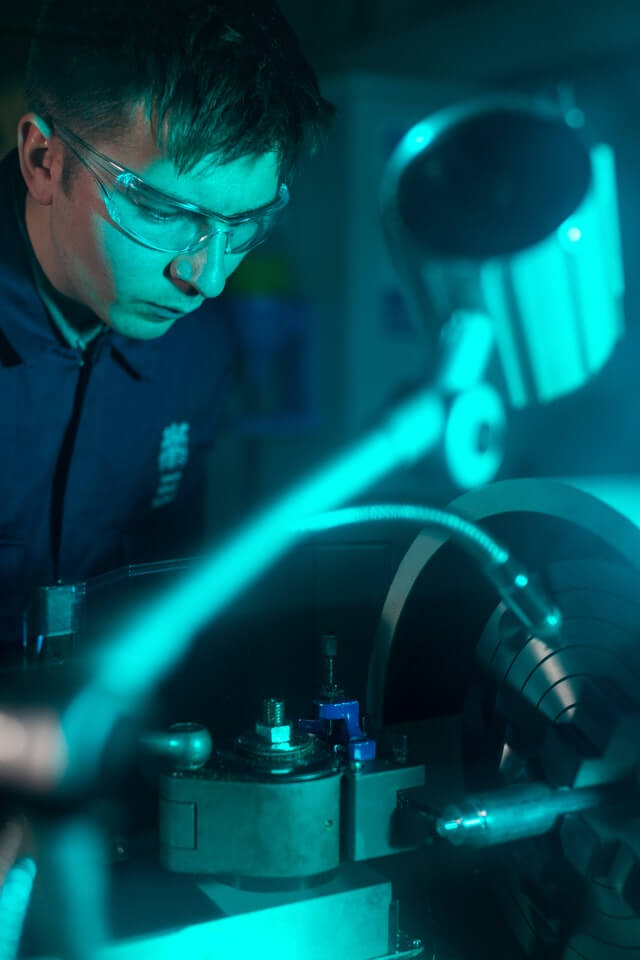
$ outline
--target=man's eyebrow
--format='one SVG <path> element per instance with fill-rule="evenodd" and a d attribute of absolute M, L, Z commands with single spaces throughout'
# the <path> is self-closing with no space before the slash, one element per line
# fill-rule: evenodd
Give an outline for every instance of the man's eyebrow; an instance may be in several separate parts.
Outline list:
<path fill-rule="evenodd" d="M 138 174 L 133 173 L 143 185 L 153 193 L 157 194 L 159 198 L 195 207 L 208 213 L 215 214 L 231 219 L 236 217 L 240 217 L 261 209 L 270 205 L 277 200 L 280 188 L 279 183 L 276 187 L 275 193 L 270 199 L 263 203 L 231 212 L 225 212 L 224 205 L 222 209 L 216 209 L 196 202 L 190 199 L 183 198 L 154 186 Z"/>

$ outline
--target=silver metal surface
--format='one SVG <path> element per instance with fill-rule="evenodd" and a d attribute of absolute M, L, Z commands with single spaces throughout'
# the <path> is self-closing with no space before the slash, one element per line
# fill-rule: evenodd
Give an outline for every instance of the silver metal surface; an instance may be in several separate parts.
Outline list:
<path fill-rule="evenodd" d="M 166 758 L 173 770 L 194 771 L 203 767 L 210 758 L 213 748 L 213 742 L 210 734 L 206 728 L 200 724 L 188 722 L 174 724 L 166 731 L 150 731 L 140 736 L 139 743 L 143 750 L 153 756 Z"/>
<path fill-rule="evenodd" d="M 538 836 L 550 832 L 562 816 L 596 808 L 612 803 L 619 805 L 629 791 L 618 787 L 596 787 L 573 790 L 565 787 L 554 790 L 544 783 L 518 783 L 489 793 L 467 796 L 462 800 L 446 808 L 436 824 L 437 834 L 454 845 L 490 846 Z"/>
<path fill-rule="evenodd" d="M 274 775 L 286 775 L 294 769 L 304 767 L 318 762 L 323 752 L 321 745 L 314 735 L 291 730 L 289 725 L 262 728 L 258 723 L 255 730 L 238 737 L 235 742 L 236 751 L 239 756 L 243 756 L 258 769 L 270 772 Z"/>
<path fill-rule="evenodd" d="M 498 482 L 462 495 L 450 504 L 451 509 L 474 521 L 516 513 L 530 513 L 566 521 L 600 538 L 615 549 L 621 557 L 640 570 L 640 530 L 621 513 L 608 505 L 601 496 L 593 496 L 581 489 L 581 480 L 531 479 L 515 479 Z M 377 630 L 369 668 L 367 695 L 367 712 L 376 728 L 383 726 L 383 712 L 388 666 L 396 631 L 410 594 L 427 564 L 449 539 L 446 535 L 422 531 L 413 542 L 399 565 L 386 597 Z"/>
<path fill-rule="evenodd" d="M 112 941 L 100 951 L 101 960 L 163 960 L 182 957 L 192 960 L 255 960 L 261 958 L 284 960 L 376 960 L 389 957 L 399 960 L 420 956 L 419 952 L 389 953 L 391 883 L 366 865 L 347 863 L 333 879 L 312 889 L 293 892 L 259 893 L 239 890 L 213 881 L 203 882 L 195 892 L 202 892 L 211 902 L 211 918 L 194 923 L 168 927 L 159 910 L 157 929 L 140 936 Z"/>
<path fill-rule="evenodd" d="M 424 785 L 425 781 L 425 769 L 423 765 L 401 766 L 389 765 L 378 761 L 373 768 L 345 773 L 344 791 L 345 795 L 345 820 L 346 854 L 351 860 L 360 861 L 400 852 L 411 848 L 393 843 L 392 829 L 394 813 L 397 808 L 397 791 Z"/>
<path fill-rule="evenodd" d="M 309 890 L 292 893 L 257 893 L 240 890 L 214 882 L 204 883 L 200 887 L 230 919 L 235 918 L 237 930 L 242 930 L 242 943 L 226 956 L 251 960 L 257 956 L 285 960 L 375 960 L 389 953 L 391 904 L 392 900 L 391 883 L 366 865 L 346 863 L 331 881 Z M 256 953 L 248 952 L 250 944 Z"/>
<path fill-rule="evenodd" d="M 544 918 L 547 937 L 554 934 L 565 946 L 564 956 L 579 956 L 585 960 L 609 960 L 640 957 L 640 879 L 638 801 L 632 779 L 640 764 L 640 697 L 638 693 L 640 609 L 637 568 L 613 560 L 583 555 L 550 564 L 545 575 L 558 601 L 566 608 L 561 647 L 552 651 L 535 639 L 503 627 L 504 612 L 499 607 L 490 619 L 475 649 L 486 680 L 483 716 L 475 730 L 490 738 L 499 733 L 501 782 L 521 783 L 536 770 L 553 786 L 566 788 L 563 796 L 602 796 L 607 805 L 597 809 L 582 809 L 560 819 L 554 834 L 525 844 L 520 854 L 506 850 L 510 857 L 503 893 L 504 902 L 518 905 L 506 913 L 522 943 L 530 942 L 532 932 L 541 928 L 530 921 L 536 912 Z M 565 924 L 567 906 L 579 897 L 581 918 Z M 550 902 L 548 895 L 550 871 L 562 885 Z M 508 729 L 497 718 L 496 708 L 505 710 Z"/>
<path fill-rule="evenodd" d="M 340 775 L 332 774 L 298 781 L 266 782 L 218 779 L 207 776 L 164 776 L 160 782 L 160 832 L 161 858 L 164 865 L 173 871 L 227 875 L 237 880 L 298 880 L 324 874 L 337 868 L 340 861 Z"/>
<path fill-rule="evenodd" d="M 266 771 L 272 774 L 284 776 L 299 768 L 322 763 L 322 754 L 327 752 L 315 736 L 295 730 L 286 718 L 285 702 L 274 698 L 264 699 L 261 718 L 255 725 L 255 729 L 236 737 L 235 748 L 237 755 L 254 765 L 257 770 Z"/>
<path fill-rule="evenodd" d="M 552 787 L 586 788 L 617 782 L 629 783 L 639 764 L 640 710 L 638 697 L 640 606 L 637 587 L 640 568 L 640 532 L 638 528 L 638 484 L 609 484 L 600 477 L 597 490 L 587 480 L 514 480 L 495 484 L 460 497 L 453 507 L 471 520 L 499 522 L 502 538 L 517 550 L 518 542 L 509 540 L 509 527 L 533 538 L 526 546 L 538 559 L 538 569 L 563 613 L 564 622 L 559 643 L 552 645 L 514 624 L 502 604 L 471 612 L 453 640 L 476 636 L 475 659 L 478 671 L 468 700 L 466 736 L 474 738 L 464 757 L 465 772 L 472 784 L 513 783 L 537 777 Z M 640 957 L 640 861 L 637 848 L 638 820 L 620 807 L 579 812 L 561 819 L 553 833 L 504 849 L 504 875 L 495 892 L 518 939 L 532 954 L 544 956 L 544 943 L 564 957 L 579 955 L 589 960 Z M 385 602 L 370 678 L 371 712 L 383 711 L 387 668 L 394 643 L 402 650 L 413 621 L 402 613 L 419 599 L 421 588 L 429 597 L 429 570 L 438 581 L 438 551 L 446 540 L 420 534 L 403 559 Z M 570 918 L 568 905 L 579 899 L 580 918 Z M 465 584 L 461 579 L 459 596 L 464 596 Z"/>

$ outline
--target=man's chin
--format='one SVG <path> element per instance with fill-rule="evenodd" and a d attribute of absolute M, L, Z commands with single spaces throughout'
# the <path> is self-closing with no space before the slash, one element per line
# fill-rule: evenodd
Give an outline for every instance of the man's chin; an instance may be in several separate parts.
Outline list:
<path fill-rule="evenodd" d="M 130 315 L 110 319 L 107 324 L 118 333 L 129 338 L 139 340 L 152 340 L 163 336 L 174 324 L 179 317 L 163 319 L 157 318 L 144 318 L 139 315 Z"/>

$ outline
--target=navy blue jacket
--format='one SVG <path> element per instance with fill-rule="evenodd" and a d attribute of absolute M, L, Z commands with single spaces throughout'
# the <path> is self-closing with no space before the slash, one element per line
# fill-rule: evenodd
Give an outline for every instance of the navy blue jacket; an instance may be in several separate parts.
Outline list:
<path fill-rule="evenodd" d="M 74 582 L 128 563 L 186 554 L 196 547 L 201 528 L 205 455 L 219 425 L 233 365 L 233 339 L 219 303 L 210 302 L 176 324 L 157 340 L 136 341 L 106 329 L 81 352 L 65 344 L 39 296 L 30 265 L 28 248 L 19 228 L 12 196 L 22 183 L 15 149 L 0 162 L 0 489 L 0 635 L 7 637 L 33 588 L 59 581 Z"/>

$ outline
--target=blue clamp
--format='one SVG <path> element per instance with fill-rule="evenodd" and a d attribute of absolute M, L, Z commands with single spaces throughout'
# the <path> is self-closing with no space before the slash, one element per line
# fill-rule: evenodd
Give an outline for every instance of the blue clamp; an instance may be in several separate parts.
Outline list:
<path fill-rule="evenodd" d="M 314 719 L 298 719 L 298 727 L 300 731 L 316 734 L 331 743 L 346 746 L 349 761 L 365 762 L 376 758 L 376 741 L 367 737 L 360 726 L 360 705 L 358 700 L 346 700 L 335 702 L 319 700 L 313 700 Z M 333 721 L 333 731 L 327 734 L 326 721 Z"/>

